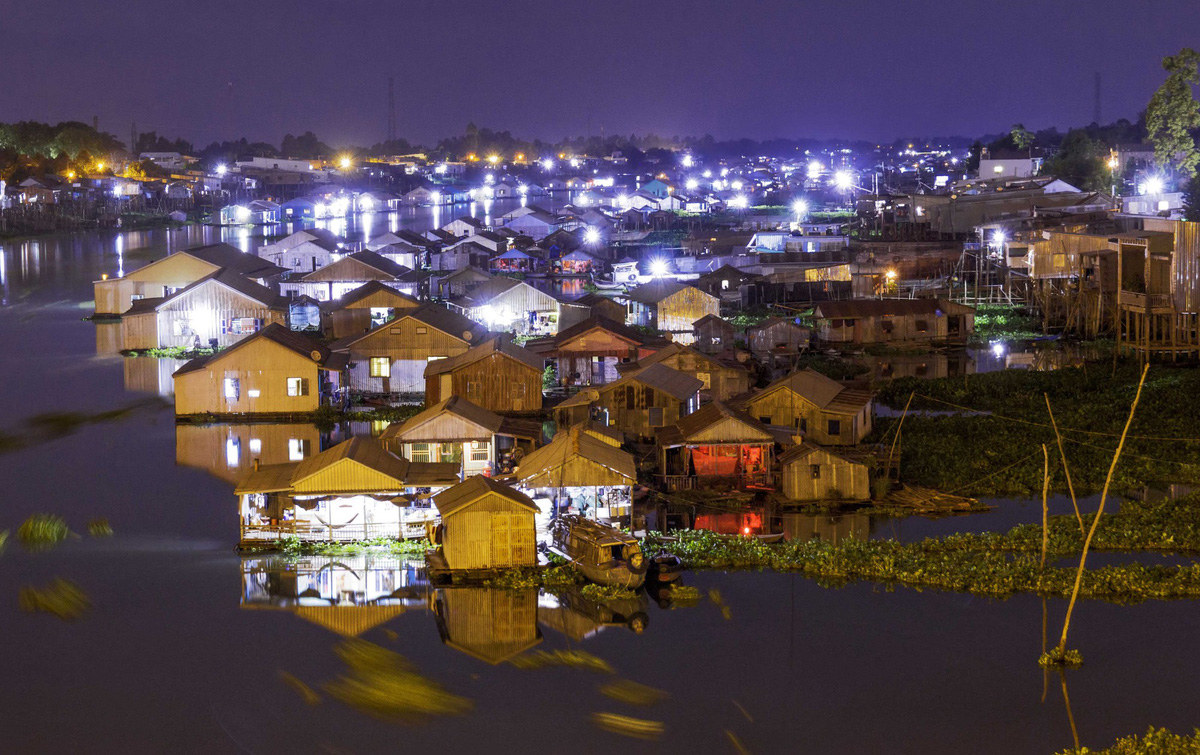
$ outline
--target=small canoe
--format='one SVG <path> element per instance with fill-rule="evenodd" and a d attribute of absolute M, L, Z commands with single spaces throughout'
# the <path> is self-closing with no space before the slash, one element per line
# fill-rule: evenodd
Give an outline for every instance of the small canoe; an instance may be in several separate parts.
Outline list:
<path fill-rule="evenodd" d="M 660 553 L 649 560 L 648 577 L 661 582 L 669 582 L 678 578 L 684 569 L 681 559 L 677 556 L 667 553 Z"/>

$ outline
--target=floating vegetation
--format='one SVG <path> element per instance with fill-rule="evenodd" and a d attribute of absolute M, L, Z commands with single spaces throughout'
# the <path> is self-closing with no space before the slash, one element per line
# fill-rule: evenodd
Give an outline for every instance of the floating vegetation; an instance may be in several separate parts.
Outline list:
<path fill-rule="evenodd" d="M 544 651 L 540 650 L 520 655 L 509 661 L 515 667 L 526 670 L 540 669 L 550 667 L 567 667 L 609 674 L 615 673 L 614 669 L 607 661 L 586 651 L 578 650 L 566 650 Z"/>
<path fill-rule="evenodd" d="M 484 586 L 512 590 L 521 590 L 531 588 L 541 588 L 552 592 L 572 587 L 584 580 L 582 573 L 573 567 L 564 563 L 563 565 L 540 568 L 517 568 L 505 570 L 494 578 L 484 582 Z"/>
<path fill-rule="evenodd" d="M 19 592 L 19 606 L 22 611 L 29 613 L 49 613 L 64 621 L 74 621 L 82 617 L 91 608 L 91 603 L 84 592 L 71 581 L 59 578 L 44 588 L 24 587 Z"/>
<path fill-rule="evenodd" d="M 363 640 L 353 639 L 342 643 L 334 650 L 349 668 L 349 673 L 323 685 L 325 692 L 332 697 L 377 718 L 410 722 L 436 715 L 461 715 L 471 710 L 473 704 L 469 699 L 453 694 L 434 682 L 418 674 L 412 664 L 399 654 Z"/>
<path fill-rule="evenodd" d="M 701 591 L 697 588 L 676 583 L 671 585 L 669 589 L 669 596 L 673 605 L 690 606 L 698 604 L 701 598 Z"/>
<path fill-rule="evenodd" d="M 90 520 L 87 525 L 88 532 L 93 537 L 111 537 L 113 534 L 113 529 L 106 518 L 101 517 Z"/>
<path fill-rule="evenodd" d="M 650 706 L 667 699 L 668 694 L 661 690 L 629 680 L 622 679 L 607 684 L 601 685 L 599 689 L 600 693 L 610 698 L 627 704 L 641 706 Z"/>
<path fill-rule="evenodd" d="M 320 701 L 320 696 L 313 688 L 292 674 L 281 670 L 278 675 L 282 681 L 296 691 L 307 705 L 317 705 Z"/>
<path fill-rule="evenodd" d="M 71 533 L 65 522 L 61 517 L 51 514 L 34 514 L 21 524 L 17 532 L 18 539 L 26 546 L 31 549 L 44 549 L 49 548 L 67 538 Z"/>
<path fill-rule="evenodd" d="M 662 737 L 665 731 L 665 726 L 662 722 L 635 718 L 613 713 L 597 712 L 592 714 L 591 719 L 598 727 L 612 733 L 644 740 L 656 740 Z"/>
<path fill-rule="evenodd" d="M 1174 734 L 1165 728 L 1157 729 L 1151 725 L 1144 735 L 1121 738 L 1108 748 L 1094 750 L 1086 747 L 1061 751 L 1056 755 L 1147 755 L 1151 752 L 1155 755 L 1195 755 L 1200 752 L 1200 728 L 1191 736 Z"/>
<path fill-rule="evenodd" d="M 338 543 L 303 541 L 296 537 L 290 536 L 280 540 L 278 546 L 285 557 L 292 558 L 317 555 L 325 556 L 358 555 L 370 553 L 400 557 L 423 557 L 426 551 L 433 546 L 426 540 L 412 540 L 392 538 L 378 538 L 347 543 Z"/>
<path fill-rule="evenodd" d="M 589 582 L 580 589 L 580 593 L 588 600 L 594 602 L 602 602 L 614 600 L 626 600 L 636 598 L 638 592 L 619 585 L 601 585 Z"/>
<path fill-rule="evenodd" d="M 180 359 L 192 359 L 212 355 L 215 351 L 210 348 L 177 347 L 134 349 L 121 351 L 122 355 L 129 358 L 142 357 Z"/>
<path fill-rule="evenodd" d="M 729 538 L 703 531 L 677 533 L 678 540 L 661 542 L 651 536 L 642 547 L 663 549 L 680 557 L 687 568 L 734 569 L 768 569 L 799 572 L 833 586 L 864 580 L 1006 598 L 1022 592 L 1050 596 L 1069 597 L 1074 585 L 1076 568 L 1040 567 L 1040 540 L 1026 552 L 982 549 L 977 542 L 959 535 L 907 544 L 889 540 L 845 540 L 835 543 L 818 539 L 767 544 L 753 538 Z M 1129 563 L 1085 571 L 1081 583 L 1080 597 L 1126 603 L 1152 599 L 1200 598 L 1200 563 L 1172 566 Z M 719 592 L 713 602 L 723 607 Z"/>
<path fill-rule="evenodd" d="M 1055 647 L 1044 653 L 1042 653 L 1038 660 L 1039 667 L 1048 668 L 1054 668 L 1058 667 L 1073 668 L 1077 668 L 1082 666 L 1083 661 L 1081 653 L 1077 650 L 1069 649 L 1062 651 Z"/>

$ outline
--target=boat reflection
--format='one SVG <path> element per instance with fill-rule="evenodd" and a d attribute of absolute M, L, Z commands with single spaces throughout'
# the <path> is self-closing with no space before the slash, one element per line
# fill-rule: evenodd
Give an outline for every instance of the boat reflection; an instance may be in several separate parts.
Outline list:
<path fill-rule="evenodd" d="M 257 459 L 262 464 L 273 464 L 300 461 L 319 452 L 332 444 L 332 436 L 321 433 L 313 424 L 299 423 L 280 423 L 276 424 L 222 424 L 202 425 L 176 424 L 176 464 L 203 470 L 219 478 L 235 484 L 245 477 Z"/>
<path fill-rule="evenodd" d="M 275 556 L 243 559 L 241 608 L 253 610 L 284 610 L 345 637 L 356 637 L 410 610 L 425 608 L 428 589 L 421 561 L 378 555 L 357 555 L 353 556 L 314 556 L 289 559 Z"/>
<path fill-rule="evenodd" d="M 585 597 L 578 586 L 555 594 L 545 594 L 540 598 L 539 619 L 543 626 L 558 632 L 575 641 L 581 641 L 611 627 L 624 628 L 639 634 L 649 626 L 648 600 L 644 591 L 638 591 L 633 597 L 608 599 L 601 601 L 594 601 Z"/>

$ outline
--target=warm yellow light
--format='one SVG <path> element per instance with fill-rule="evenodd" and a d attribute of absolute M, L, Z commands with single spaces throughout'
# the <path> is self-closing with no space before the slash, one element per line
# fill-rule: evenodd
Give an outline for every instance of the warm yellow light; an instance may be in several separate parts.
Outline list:
<path fill-rule="evenodd" d="M 348 169 L 351 167 L 352 163 L 351 159 L 348 157 L 342 157 L 339 162 L 340 167 L 343 169 Z"/>
<path fill-rule="evenodd" d="M 102 280 L 108 280 L 108 274 L 106 273 L 102 273 Z"/>
<path fill-rule="evenodd" d="M 890 280 L 894 280 L 897 276 L 897 271 L 893 269 L 886 270 L 886 277 Z"/>
<path fill-rule="evenodd" d="M 106 165 L 102 162 L 98 162 L 96 165 L 96 170 L 99 171 L 103 171 Z"/>
<path fill-rule="evenodd" d="M 525 157 L 524 153 L 517 153 L 514 158 L 518 161 L 524 161 Z"/>
<path fill-rule="evenodd" d="M 467 160 L 470 161 L 475 161 L 479 158 L 473 153 L 469 153 L 467 156 Z"/>
<path fill-rule="evenodd" d="M 1117 158 L 1113 157 L 1108 160 L 1108 167 L 1115 170 L 1118 166 L 1118 162 Z"/>
<path fill-rule="evenodd" d="M 492 164 L 495 164 L 499 162 L 499 156 L 495 154 L 487 156 L 487 161 Z"/>
<path fill-rule="evenodd" d="M 66 175 L 67 175 L 68 179 L 72 180 L 74 179 L 75 175 L 74 171 L 68 171 Z"/>

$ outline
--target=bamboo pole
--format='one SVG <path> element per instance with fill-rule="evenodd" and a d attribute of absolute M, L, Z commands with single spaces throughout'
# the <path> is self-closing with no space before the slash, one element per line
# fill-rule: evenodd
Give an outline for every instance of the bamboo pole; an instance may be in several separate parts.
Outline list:
<path fill-rule="evenodd" d="M 889 453 L 887 469 L 887 473 L 890 477 L 891 466 L 894 453 L 899 438 L 903 423 L 915 394 L 915 389 L 910 394 L 910 396 L 906 403 L 905 408 L 900 421 L 897 426 L 896 433 Z M 899 473 L 896 478 L 899 479 Z"/>
<path fill-rule="evenodd" d="M 1062 463 L 1074 511 L 1081 530 L 1081 535 L 1085 535 L 1085 528 L 1079 508 L 1071 479 L 1062 441 L 1051 407 L 1048 397 L 1048 393 L 1044 393 L 1044 396 L 1051 422 L 1056 436 L 1056 440 Z"/>
<path fill-rule="evenodd" d="M 1044 572 L 1048 547 L 1048 502 L 1049 470 L 1048 451 L 1046 445 L 1042 444 L 1044 460 L 1044 469 L 1042 499 L 1042 540 L 1041 563 L 1040 569 Z"/>
<path fill-rule="evenodd" d="M 1065 672 L 1062 668 L 1058 670 L 1060 676 L 1061 686 L 1066 710 L 1073 738 L 1075 752 L 1080 750 L 1080 742 L 1074 718 L 1068 693 Z"/>
<path fill-rule="evenodd" d="M 1089 548 L 1103 512 L 1112 477 L 1122 451 L 1128 431 L 1131 426 L 1149 368 L 1148 361 L 1144 367 L 1132 405 L 1107 475 L 1098 509 L 1083 544 L 1080 562 L 1064 620 L 1063 628 L 1056 654 L 1061 658 L 1065 650 L 1071 616 L 1078 597 Z"/>

